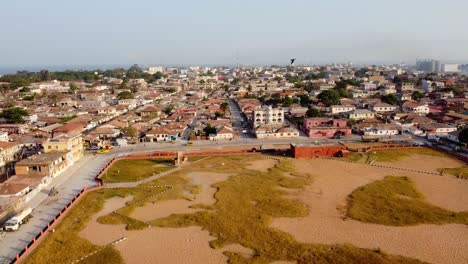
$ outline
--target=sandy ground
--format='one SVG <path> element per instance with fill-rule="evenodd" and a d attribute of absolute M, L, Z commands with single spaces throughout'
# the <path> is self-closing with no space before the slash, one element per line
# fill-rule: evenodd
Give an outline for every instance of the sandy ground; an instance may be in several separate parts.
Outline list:
<path fill-rule="evenodd" d="M 279 162 L 273 159 L 263 159 L 261 160 L 257 160 L 250 162 L 248 166 L 246 166 L 246 169 L 255 170 L 257 170 L 263 172 L 268 172 L 268 169 L 270 169 L 274 167 L 274 166 Z"/>
<path fill-rule="evenodd" d="M 220 249 L 213 250 L 209 245 L 209 241 L 214 239 L 207 231 L 203 231 L 200 227 L 176 228 L 165 228 L 153 227 L 137 231 L 126 231 L 124 225 L 101 225 L 95 221 L 98 217 L 109 213 L 123 206 L 131 197 L 124 198 L 114 198 L 107 200 L 103 210 L 95 215 L 87 226 L 79 235 L 98 245 L 104 245 L 123 237 L 128 237 L 124 242 L 117 244 L 116 248 L 120 251 L 126 263 L 227 263 L 227 258 L 222 252 L 227 251 L 233 251 L 248 256 L 254 254 L 251 250 L 238 245 L 230 245 Z M 210 186 L 213 183 L 226 180 L 231 174 L 196 172 L 192 172 L 185 175 L 193 179 L 193 183 L 201 187 L 201 193 L 195 195 L 195 201 L 179 200 L 170 200 L 146 205 L 135 210 L 131 217 L 144 221 L 151 220 L 177 213 L 190 213 L 201 209 L 191 209 L 187 207 L 197 203 L 212 204 L 216 201 L 213 197 L 216 189 Z"/>
<path fill-rule="evenodd" d="M 290 195 L 303 201 L 310 208 L 310 215 L 303 218 L 280 218 L 273 221 L 272 226 L 292 234 L 300 241 L 312 243 L 333 244 L 349 243 L 359 247 L 374 249 L 379 248 L 388 253 L 413 257 L 433 263 L 468 263 L 468 227 L 463 225 L 423 225 L 407 227 L 392 227 L 363 223 L 352 220 L 343 221 L 340 209 L 346 205 L 346 197 L 356 188 L 389 175 L 402 176 L 408 176 L 415 180 L 417 187 L 426 197 L 429 202 L 448 209 L 459 210 L 468 210 L 468 181 L 463 181 L 450 176 L 433 176 L 395 170 L 372 167 L 367 165 L 347 163 L 338 161 L 318 159 L 294 160 L 298 171 L 311 173 L 314 177 L 314 182 L 303 190 Z M 415 169 L 424 165 L 424 170 L 429 170 L 441 167 L 456 167 L 460 165 L 457 161 L 438 157 L 422 156 L 413 160 L 413 157 L 392 164 L 392 166 L 403 167 Z"/>

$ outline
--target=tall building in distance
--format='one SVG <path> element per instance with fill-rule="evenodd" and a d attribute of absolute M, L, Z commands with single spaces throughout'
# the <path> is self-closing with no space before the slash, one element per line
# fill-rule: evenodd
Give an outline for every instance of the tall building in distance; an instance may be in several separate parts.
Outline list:
<path fill-rule="evenodd" d="M 431 72 L 440 72 L 441 68 L 441 65 L 439 60 L 435 60 L 431 59 L 429 60 L 417 60 L 416 63 L 416 69 L 420 71 Z"/>
<path fill-rule="evenodd" d="M 457 64 L 442 64 L 441 69 L 442 72 L 447 73 L 454 72 L 458 72 L 459 70 L 459 65 Z"/>
<path fill-rule="evenodd" d="M 256 127 L 263 124 L 272 125 L 283 125 L 284 121 L 284 110 L 281 108 L 272 108 L 272 106 L 263 106 L 263 107 L 255 109 L 253 112 L 253 116 L 252 118 L 254 126 L 255 127 Z"/>

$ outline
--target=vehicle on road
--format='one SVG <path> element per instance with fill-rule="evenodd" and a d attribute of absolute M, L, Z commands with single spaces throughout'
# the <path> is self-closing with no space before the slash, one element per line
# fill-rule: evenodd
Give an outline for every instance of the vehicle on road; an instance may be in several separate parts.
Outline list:
<path fill-rule="evenodd" d="M 243 135 L 244 134 L 248 134 L 248 131 L 244 129 L 245 130 L 242 130 Z"/>
<path fill-rule="evenodd" d="M 89 146 L 91 147 L 87 147 L 86 150 L 97 150 L 100 148 L 97 146 Z"/>
<path fill-rule="evenodd" d="M 32 208 L 28 207 L 27 207 L 16 215 L 7 221 L 4 226 L 4 230 L 7 231 L 17 231 L 19 228 L 19 226 L 27 222 L 31 216 L 32 210 Z"/>
<path fill-rule="evenodd" d="M 50 190 L 48 195 L 50 196 L 54 196 L 58 194 L 58 192 L 56 188 L 54 187 L 52 187 L 51 190 Z"/>
<path fill-rule="evenodd" d="M 186 146 L 190 146 L 194 145 L 194 142 L 190 141 L 189 140 L 186 144 Z"/>
<path fill-rule="evenodd" d="M 98 149 L 96 153 L 99 154 L 105 154 L 109 152 L 109 150 L 107 149 L 99 149 L 99 151 Z"/>

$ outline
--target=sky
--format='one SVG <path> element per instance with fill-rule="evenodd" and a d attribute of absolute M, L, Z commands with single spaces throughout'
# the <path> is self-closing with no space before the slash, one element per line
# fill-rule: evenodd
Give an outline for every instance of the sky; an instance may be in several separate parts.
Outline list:
<path fill-rule="evenodd" d="M 75 1 L 53 0 L 16 0 L 2 2 L 0 21 L 0 68 L 9 69 L 91 66 L 98 65 L 256 65 L 287 64 L 290 58 L 297 58 L 296 64 L 317 64 L 352 61 L 357 64 L 406 63 L 413 64 L 417 58 L 433 58 L 448 62 L 468 62 L 468 0 L 394 0 L 390 1 L 372 0 L 199 0 L 160 1 L 156 0 L 83 0 Z"/>

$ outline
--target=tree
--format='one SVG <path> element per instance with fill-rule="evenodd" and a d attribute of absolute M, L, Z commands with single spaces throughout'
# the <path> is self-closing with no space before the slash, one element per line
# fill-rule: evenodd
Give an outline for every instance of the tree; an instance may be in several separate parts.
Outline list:
<path fill-rule="evenodd" d="M 285 107 L 290 107 L 294 102 L 292 98 L 288 96 L 286 96 L 282 101 L 282 106 Z"/>
<path fill-rule="evenodd" d="M 460 142 L 464 143 L 468 143 L 468 128 L 464 128 L 459 134 L 459 137 L 458 138 Z"/>
<path fill-rule="evenodd" d="M 412 99 L 415 100 L 419 100 L 425 96 L 419 91 L 414 91 L 412 94 Z"/>
<path fill-rule="evenodd" d="M 203 130 L 204 131 L 206 135 L 212 134 L 216 134 L 217 130 L 216 127 L 212 127 L 211 125 L 207 125 Z"/>
<path fill-rule="evenodd" d="M 0 117 L 6 119 L 8 124 L 9 123 L 16 124 L 25 122 L 24 118 L 25 116 L 29 116 L 29 114 L 25 109 L 18 107 L 13 107 L 4 110 L 0 113 Z"/>
<path fill-rule="evenodd" d="M 132 141 L 138 136 L 138 130 L 135 128 L 130 126 L 125 129 L 125 133 L 130 137 Z"/>
<path fill-rule="evenodd" d="M 357 122 L 357 120 L 351 118 L 351 119 L 348 120 L 347 124 L 348 126 L 352 126 L 356 124 Z"/>
<path fill-rule="evenodd" d="M 215 112 L 215 117 L 218 118 L 223 117 L 224 114 L 220 112 L 216 111 L 218 112 Z"/>
<path fill-rule="evenodd" d="M 174 107 L 173 105 L 169 105 L 163 109 L 163 112 L 167 115 L 168 115 L 173 111 Z"/>
<path fill-rule="evenodd" d="M 229 104 L 226 102 L 224 102 L 220 104 L 220 108 L 223 112 L 223 116 L 229 108 Z"/>
<path fill-rule="evenodd" d="M 392 94 L 387 94 L 389 95 L 383 95 L 380 97 L 381 101 L 388 104 L 395 105 L 398 103 L 398 99 L 397 99 L 396 95 Z"/>
<path fill-rule="evenodd" d="M 119 100 L 126 99 L 134 99 L 134 94 L 129 91 L 122 91 L 124 92 L 120 92 L 117 96 L 117 97 Z"/>
<path fill-rule="evenodd" d="M 317 109 L 316 108 L 312 108 L 310 109 L 306 112 L 306 116 L 309 117 L 321 117 L 323 116 L 321 112 Z"/>
<path fill-rule="evenodd" d="M 299 97 L 301 106 L 305 107 L 309 105 L 311 101 L 311 100 L 308 94 L 301 94 Z"/>
<path fill-rule="evenodd" d="M 154 74 L 153 75 L 154 79 L 157 80 L 161 79 L 163 76 L 163 74 L 162 73 L 158 71 L 159 72 L 157 72 Z"/>
<path fill-rule="evenodd" d="M 73 83 L 70 83 L 69 87 L 70 91 L 70 93 L 75 94 L 77 93 L 75 92 L 79 90 L 78 86 Z"/>
<path fill-rule="evenodd" d="M 348 90 L 344 88 L 340 88 L 336 90 L 338 91 L 340 97 L 343 98 L 349 98 L 350 96 L 350 94 Z"/>
<path fill-rule="evenodd" d="M 334 90 L 327 90 L 322 92 L 316 97 L 327 106 L 333 105 L 337 105 L 340 103 L 339 98 L 340 100 L 340 96 L 338 92 Z"/>

